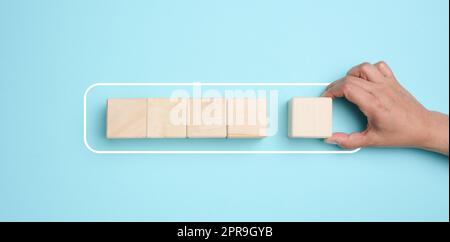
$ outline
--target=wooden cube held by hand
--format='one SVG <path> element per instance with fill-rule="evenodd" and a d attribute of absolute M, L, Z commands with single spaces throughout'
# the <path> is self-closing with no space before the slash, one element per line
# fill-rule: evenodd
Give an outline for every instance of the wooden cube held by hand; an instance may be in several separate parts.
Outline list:
<path fill-rule="evenodd" d="M 293 97 L 289 104 L 289 137 L 294 138 L 329 138 L 332 134 L 332 99 L 327 97 L 311 98 Z"/>

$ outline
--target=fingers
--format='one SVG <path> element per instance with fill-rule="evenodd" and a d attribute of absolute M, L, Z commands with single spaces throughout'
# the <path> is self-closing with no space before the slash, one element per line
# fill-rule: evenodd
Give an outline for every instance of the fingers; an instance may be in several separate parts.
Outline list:
<path fill-rule="evenodd" d="M 330 85 L 328 89 L 321 96 L 335 98 L 341 97 L 345 97 L 349 101 L 357 105 L 363 113 L 367 114 L 371 112 L 374 102 L 372 101 L 374 97 L 371 91 L 372 87 L 372 84 L 364 80 L 358 78 L 352 77 L 347 77 L 337 81 Z"/>
<path fill-rule="evenodd" d="M 371 82 L 383 82 L 384 80 L 384 76 L 376 66 L 369 63 L 363 63 L 361 64 L 356 66 L 352 68 L 348 71 L 347 75 L 356 77 L 364 79 Z"/>
<path fill-rule="evenodd" d="M 354 149 L 369 146 L 370 144 L 370 134 L 369 136 L 367 132 L 356 132 L 351 134 L 341 133 L 334 133 L 331 138 L 325 139 L 325 142 L 331 144 L 335 144 L 343 148 L 348 149 Z"/>
<path fill-rule="evenodd" d="M 380 72 L 386 77 L 394 77 L 394 75 L 391 69 L 390 68 L 385 62 L 381 61 L 377 63 L 376 62 L 375 67 L 377 67 Z"/>
<path fill-rule="evenodd" d="M 347 76 L 345 77 L 340 79 L 332 83 L 327 86 L 324 92 L 325 93 L 329 90 L 333 89 L 340 86 L 341 85 L 346 85 L 344 84 L 351 85 L 355 85 L 360 87 L 364 89 L 369 92 L 371 92 L 372 87 L 373 89 L 373 84 L 363 79 L 352 76 Z"/>

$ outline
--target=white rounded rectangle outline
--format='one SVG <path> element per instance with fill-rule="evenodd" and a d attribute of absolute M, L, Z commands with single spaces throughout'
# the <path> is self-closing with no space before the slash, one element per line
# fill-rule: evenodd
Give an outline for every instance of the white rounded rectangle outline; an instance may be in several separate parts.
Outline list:
<path fill-rule="evenodd" d="M 83 120 L 84 124 L 83 129 L 83 139 L 85 147 L 92 152 L 98 154 L 352 154 L 361 150 L 361 148 L 350 150 L 333 151 L 321 150 L 313 151 L 315 150 L 261 150 L 257 151 L 253 150 L 226 150 L 222 151 L 218 150 L 217 151 L 201 150 L 190 151 L 178 150 L 107 150 L 96 150 L 89 145 L 87 138 L 87 99 L 89 92 L 96 87 L 105 86 L 193 86 L 191 87 L 198 86 L 327 86 L 331 83 L 206 83 L 194 82 L 192 83 L 94 83 L 87 88 L 84 93 Z"/>

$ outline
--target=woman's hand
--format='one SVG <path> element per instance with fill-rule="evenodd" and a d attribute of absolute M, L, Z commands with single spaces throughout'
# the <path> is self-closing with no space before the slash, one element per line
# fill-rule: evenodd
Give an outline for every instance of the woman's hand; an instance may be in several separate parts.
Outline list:
<path fill-rule="evenodd" d="M 388 65 L 382 62 L 373 65 L 366 63 L 353 67 L 344 78 L 334 82 L 328 86 L 323 95 L 332 98 L 343 97 L 358 106 L 363 113 L 367 116 L 368 122 L 367 129 L 362 132 L 358 132 L 350 134 L 340 133 L 336 133 L 331 137 L 325 140 L 326 142 L 336 144 L 342 147 L 351 149 L 361 147 L 374 146 L 407 147 L 415 147 L 434 151 L 448 155 L 449 153 L 449 121 L 448 116 L 440 113 L 429 111 L 422 105 L 405 89 L 400 84 L 395 77 Z"/>

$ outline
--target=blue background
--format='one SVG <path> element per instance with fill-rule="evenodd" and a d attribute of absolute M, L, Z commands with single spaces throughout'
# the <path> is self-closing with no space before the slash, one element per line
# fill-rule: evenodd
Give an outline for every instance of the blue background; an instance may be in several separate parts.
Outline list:
<path fill-rule="evenodd" d="M 401 83 L 429 108 L 449 114 L 449 4 L 447 0 L 311 1 L 154 1 L 48 1 L 0 0 L 0 133 L 0 220 L 108 220 L 219 221 L 223 220 L 268 221 L 449 221 L 449 157 L 412 149 L 385 149 L 367 148 L 353 155 L 100 155 L 91 153 L 83 146 L 83 92 L 95 82 L 330 82 L 342 76 L 352 66 L 364 61 L 386 60 L 392 67 Z M 341 120 L 357 124 L 351 114 Z"/>

